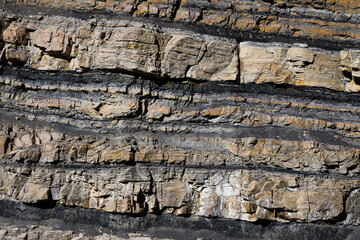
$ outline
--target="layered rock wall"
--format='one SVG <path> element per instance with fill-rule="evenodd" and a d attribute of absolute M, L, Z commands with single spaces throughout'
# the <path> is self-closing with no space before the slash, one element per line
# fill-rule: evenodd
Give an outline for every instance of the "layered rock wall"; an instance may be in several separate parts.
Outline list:
<path fill-rule="evenodd" d="M 216 0 L 206 1 L 178 0 L 163 0 L 139 1 L 135 0 L 113 1 L 110 0 L 106 1 L 88 0 L 84 1 L 72 0 L 61 1 L 33 0 L 25 3 L 34 6 L 42 6 L 63 9 L 83 11 L 93 10 L 98 11 L 105 11 L 116 14 L 129 14 L 135 16 L 147 16 L 176 21 L 204 25 L 214 25 L 224 27 L 228 27 L 237 31 L 247 31 L 262 34 L 260 35 L 274 34 L 278 36 L 287 36 L 303 38 L 322 39 L 337 41 L 348 41 L 358 43 L 360 34 L 356 31 L 359 18 L 360 3 L 356 0 L 351 0 L 347 1 L 339 0 L 323 0 L 319 1 L 295 0 L 278 0 L 270 1 L 264 0 L 246 1 L 220 1 Z M 24 3 L 24 0 L 8 0 L 7 3 Z"/>
<path fill-rule="evenodd" d="M 60 206 L 85 212 L 74 217 L 80 219 L 88 213 L 101 217 L 101 222 L 114 231 L 105 237 L 114 238 L 120 228 L 135 229 L 140 226 L 134 219 L 163 216 L 187 229 L 190 222 L 196 228 L 218 232 L 220 238 L 263 238 L 257 233 L 260 223 L 264 233 L 269 225 L 279 230 L 265 236 L 281 239 L 306 239 L 308 235 L 295 234 L 294 229 L 324 234 L 327 238 L 340 239 L 355 233 L 359 222 L 360 181 L 359 174 L 359 77 L 358 26 L 359 4 L 355 1 L 85 1 L 23 1 L 10 0 L 1 4 L 0 23 L 0 124 L 0 205 L 21 206 L 25 215 L 0 210 L 0 216 L 25 220 L 46 219 L 41 208 L 54 209 L 51 218 L 63 219 L 57 212 Z M 227 221 L 227 225 L 244 230 L 228 229 L 221 234 L 216 221 Z M 129 217 L 129 224 L 111 224 L 109 219 Z M 19 232 L 29 238 L 33 228 L 25 227 Z M 0 235 L 11 237 L 7 226 L 0 227 Z M 41 230 L 36 239 L 42 239 L 48 227 L 38 226 Z"/>
<path fill-rule="evenodd" d="M 167 79 L 191 79 L 201 81 L 229 81 L 237 83 L 270 83 L 320 87 L 341 91 L 358 91 L 360 55 L 356 49 L 344 49 L 340 51 L 332 51 L 309 47 L 307 44 L 263 43 L 235 41 L 234 39 L 195 34 L 188 31 L 176 31 L 151 24 L 144 24 L 132 21 L 122 20 L 105 21 L 104 19 L 87 21 L 60 17 L 43 17 L 36 16 L 24 19 L 16 18 L 10 19 L 4 12 L 2 18 L 4 30 L 2 34 L 3 43 L 1 56 L 2 62 L 19 66 L 25 66 L 40 70 L 55 71 L 70 71 L 85 72 L 91 70 L 120 71 Z"/>

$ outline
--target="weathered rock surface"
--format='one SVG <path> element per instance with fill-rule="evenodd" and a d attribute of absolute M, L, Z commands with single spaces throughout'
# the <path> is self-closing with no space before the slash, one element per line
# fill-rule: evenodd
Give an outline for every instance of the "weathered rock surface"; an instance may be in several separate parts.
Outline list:
<path fill-rule="evenodd" d="M 358 30 L 360 5 L 355 1 L 86 1 L 9 0 L 0 4 L 0 87 L 0 205 L 0 216 L 31 221 L 46 220 L 46 213 L 56 219 L 77 221 L 96 218 L 108 233 L 82 234 L 74 230 L 53 228 L 39 223 L 30 226 L 0 225 L 0 239 L 45 239 L 56 236 L 72 239 L 150 239 L 161 235 L 120 235 L 119 228 L 147 230 L 149 226 L 156 227 L 180 223 L 181 230 L 208 231 L 206 237 L 236 239 L 308 239 L 310 235 L 298 234 L 304 231 L 330 239 L 344 239 L 356 236 L 359 223 L 360 179 L 360 133 L 359 97 L 360 59 Z M 164 238 L 182 238 L 165 234 Z M 189 239 L 189 233 L 182 239 Z"/>
<path fill-rule="evenodd" d="M 42 6 L 63 9 L 83 11 L 106 11 L 118 15 L 128 14 L 137 17 L 150 17 L 171 20 L 184 23 L 191 23 L 214 26 L 240 32 L 244 31 L 261 35 L 301 38 L 308 38 L 321 41 L 322 39 L 338 42 L 348 42 L 352 41 L 356 44 L 359 44 L 359 38 L 358 25 L 359 21 L 360 5 L 357 0 L 351 0 L 347 1 L 339 0 L 316 1 L 298 0 L 283 0 L 267 1 L 263 0 L 247 1 L 220 1 L 216 0 L 206 1 L 174 0 L 157 0 L 145 1 L 131 0 L 113 1 L 91 0 L 84 1 L 76 0 L 57 1 L 41 0 L 26 1 L 22 0 L 8 0 L 7 3 L 17 3 L 40 7 Z"/>
<path fill-rule="evenodd" d="M 351 201 L 344 203 L 353 188 L 359 188 L 359 180 L 323 179 L 318 176 L 311 176 L 305 177 L 298 174 L 275 174 L 264 171 L 236 170 L 226 171 L 220 168 L 206 169 L 189 169 L 182 167 L 141 166 L 136 167 L 126 167 L 98 168 L 98 170 L 70 169 L 65 170 L 44 168 L 34 169 L 24 167 L 16 174 L 17 168 L 7 166 L 2 172 L 2 192 L 7 195 L 26 203 L 38 203 L 42 201 L 57 201 L 63 205 L 97 209 L 106 211 L 130 214 L 151 213 L 173 213 L 177 215 L 194 215 L 210 217 L 219 217 L 244 220 L 254 222 L 258 220 L 299 221 L 307 222 L 324 221 L 335 219 L 345 213 L 355 218 L 347 221 L 357 221 L 357 211 L 354 199 L 355 195 L 351 194 Z"/>
<path fill-rule="evenodd" d="M 12 239 L 21 240 L 39 240 L 52 239 L 75 240 L 123 240 L 127 239 L 132 240 L 143 240 L 160 239 L 158 238 L 152 238 L 147 234 L 133 233 L 124 234 L 123 233 L 124 237 L 119 237 L 115 235 L 107 233 L 101 233 L 100 227 L 98 230 L 98 234 L 90 234 L 87 232 L 81 232 L 79 233 L 72 230 L 63 229 L 59 228 L 57 229 L 53 227 L 49 226 L 30 224 L 25 225 L 17 223 L 10 224 L 8 223 L 2 223 L 0 226 L 0 239 L 8 240 Z M 2 221 L 6 221 L 6 219 L 1 219 Z M 166 239 L 162 238 L 164 240 Z"/>
<path fill-rule="evenodd" d="M 239 42 L 229 38 L 212 37 L 207 35 L 200 35 L 184 31 L 176 31 L 151 24 L 146 24 L 125 20 L 117 20 L 105 21 L 104 19 L 88 21 L 58 17 L 46 17 L 41 20 L 36 17 L 9 21 L 6 13 L 2 13 L 3 25 L 8 27 L 4 28 L 2 39 L 4 43 L 2 55 L 2 61 L 9 64 L 29 67 L 40 70 L 63 71 L 68 70 L 82 72 L 93 70 L 122 71 L 160 78 L 201 80 L 202 81 L 231 81 L 237 83 L 270 83 L 322 87 L 340 91 L 359 91 L 358 82 L 359 75 L 358 68 L 360 56 L 356 50 L 328 51 L 302 44 Z"/>
<path fill-rule="evenodd" d="M 73 75 L 70 87 L 65 81 L 56 85 L 51 79 L 60 77 L 47 75 L 47 85 L 39 85 L 39 74 L 17 69 L 18 77 L 12 80 L 10 74 L 3 83 L 2 103 L 8 109 L 23 109 L 23 115 L 3 113 L 2 124 L 3 154 L 1 180 L 1 193 L 27 203 L 56 202 L 60 204 L 128 214 L 162 213 L 236 219 L 251 221 L 266 220 L 311 222 L 322 221 L 342 221 L 353 224 L 357 222 L 356 192 L 359 187 L 359 152 L 354 121 L 356 114 L 345 117 L 357 103 L 346 103 L 332 108 L 331 102 L 345 93 L 333 93 L 332 100 L 304 103 L 309 100 L 305 97 L 300 98 L 279 92 L 279 96 L 270 98 L 244 91 L 233 97 L 228 93 L 238 88 L 222 86 L 226 92 L 221 99 L 215 89 L 210 92 L 195 88 L 191 90 L 193 99 L 182 105 L 175 103 L 186 98 L 186 82 L 169 92 L 165 90 L 173 84 L 159 86 L 150 81 L 115 74 L 110 96 L 108 87 L 102 87 L 103 81 L 93 84 L 84 95 L 75 82 L 92 75 Z M 332 116 L 343 116 L 344 123 L 320 120 L 325 109 L 332 112 Z M 302 112 L 308 108 L 312 113 L 311 119 L 295 113 L 298 104 Z M 3 76 L 12 72 L 12 68 L 3 68 Z M 78 92 L 76 100 L 65 96 Z M 90 105 L 88 97 L 98 100 Z M 45 123 L 50 120 L 58 126 Z M 208 123 L 204 128 L 198 123 Z M 284 109 L 281 115 L 277 109 Z M 207 82 L 203 86 L 211 87 Z"/>

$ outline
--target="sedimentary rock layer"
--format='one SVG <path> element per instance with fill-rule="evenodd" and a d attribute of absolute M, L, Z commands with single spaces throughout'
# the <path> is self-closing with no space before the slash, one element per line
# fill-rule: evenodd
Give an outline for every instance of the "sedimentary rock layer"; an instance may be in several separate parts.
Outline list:
<path fill-rule="evenodd" d="M 348 224 L 357 223 L 358 219 L 357 203 L 359 183 L 359 151 L 356 136 L 356 113 L 351 115 L 351 108 L 357 104 L 350 102 L 339 104 L 327 114 L 325 110 L 345 94 L 334 92 L 317 104 L 305 96 L 296 98 L 296 89 L 272 89 L 277 95 L 256 94 L 231 86 L 183 83 L 159 85 L 153 81 L 116 74 L 104 75 L 99 80 L 99 73 L 64 75 L 64 82 L 61 76 L 34 72 L 16 68 L 17 79 L 4 82 L 2 98 L 3 109 L 9 111 L 2 113 L 1 149 L 4 154 L 1 185 L 4 194 L 27 203 L 56 202 L 70 206 L 78 206 L 128 214 L 159 213 L 174 213 L 178 215 L 193 215 L 230 218 L 251 221 L 262 219 L 285 221 L 343 221 Z M 14 76 L 13 68 L 3 67 L 3 76 Z M 83 89 L 76 85 L 87 80 L 92 84 Z M 296 110 L 309 111 L 312 117 L 301 116 Z M 112 93 L 105 85 L 111 84 Z M 97 75 L 98 81 L 89 80 Z"/>
<path fill-rule="evenodd" d="M 208 236 L 220 231 L 220 225 L 230 226 L 220 238 L 249 238 L 306 239 L 308 235 L 298 234 L 294 229 L 342 240 L 354 233 L 360 222 L 360 199 L 359 84 L 358 18 L 359 6 L 356 1 L 315 1 L 311 3 L 300 1 L 185 1 L 25 1 L 11 1 L 1 4 L 0 21 L 0 197 L 0 216 L 28 221 L 46 219 L 46 214 L 60 221 L 69 217 L 90 224 L 87 216 L 99 217 L 100 224 L 110 231 L 108 237 L 121 237 L 118 231 L 125 228 L 145 230 L 154 219 L 167 228 L 179 223 L 181 229 L 212 231 Z M 40 229 L 34 239 L 43 239 L 47 232 L 58 231 L 39 223 L 36 227 L 17 226 L 20 230 L 9 231 L 10 225 L 0 227 L 0 237 L 30 236 L 34 229 Z M 70 238 L 80 236 L 77 231 L 68 233 Z M 25 210 L 23 216 L 16 211 L 20 208 Z M 69 14 L 69 10 L 83 11 Z M 55 10 L 59 14 L 47 14 Z M 70 213 L 67 217 L 61 211 Z"/>
<path fill-rule="evenodd" d="M 64 239 L 117 239 L 147 240 L 154 239 L 197 239 L 201 238 L 212 239 L 227 239 L 231 240 L 236 239 L 306 239 L 310 238 L 321 239 L 325 238 L 336 239 L 356 239 L 360 231 L 347 227 L 328 226 L 323 224 L 299 224 L 295 223 L 291 224 L 287 224 L 276 222 L 264 222 L 261 224 L 251 223 L 244 221 L 233 221 L 219 218 L 189 217 L 185 218 L 172 215 L 157 215 L 151 214 L 137 217 L 120 214 L 108 213 L 101 211 L 72 207 L 66 207 L 58 205 L 53 208 L 41 209 L 27 205 L 3 200 L 1 203 L 1 213 L 8 218 L 0 218 L 0 231 L 6 239 L 22 238 L 25 236 L 29 239 L 46 239 L 50 236 L 60 236 Z M 28 214 L 24 215 L 25 210 Z"/>
<path fill-rule="evenodd" d="M 355 47 L 359 42 L 359 38 L 358 25 L 359 21 L 360 5 L 357 0 L 350 0 L 346 1 L 340 0 L 313 1 L 301 0 L 278 0 L 270 1 L 264 0 L 246 1 L 220 1 L 216 0 L 206 1 L 178 0 L 161 0 L 139 1 L 135 0 L 113 1 L 103 1 L 89 0 L 83 1 L 73 0 L 59 1 L 37 0 L 30 1 L 16 0 L 7 0 L 7 3 L 14 3 L 27 4 L 33 6 L 42 6 L 60 9 L 84 11 L 104 11 L 118 15 L 129 15 L 139 17 L 143 16 L 201 25 L 208 25 L 220 27 L 225 27 L 236 32 L 247 32 L 244 34 L 235 34 L 239 36 L 253 37 L 250 33 L 258 34 L 262 37 L 270 37 L 274 36 L 321 40 L 337 42 L 351 42 Z"/>
<path fill-rule="evenodd" d="M 195 34 L 191 32 L 164 28 L 154 25 L 125 20 L 115 20 L 93 19 L 89 21 L 59 17 L 44 17 L 35 16 L 23 19 L 3 12 L 1 19 L 3 27 L 1 61 L 12 65 L 25 66 L 40 70 L 55 71 L 69 71 L 86 72 L 90 70 L 120 71 L 167 79 L 192 79 L 196 81 L 229 81 L 237 83 L 271 83 L 322 87 L 340 91 L 358 91 L 360 53 L 355 49 L 344 49 L 340 51 L 331 51 L 308 47 L 308 44 L 261 43 L 237 41 L 230 38 L 224 38 Z"/>

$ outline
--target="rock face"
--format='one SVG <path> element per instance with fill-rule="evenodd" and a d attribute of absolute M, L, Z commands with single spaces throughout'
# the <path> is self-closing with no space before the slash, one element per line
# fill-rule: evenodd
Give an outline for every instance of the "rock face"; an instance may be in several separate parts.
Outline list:
<path fill-rule="evenodd" d="M 0 238 L 3 239 L 53 239 L 76 240 L 128 240 L 126 239 L 135 240 L 146 240 L 157 239 L 151 237 L 147 234 L 131 233 L 123 233 L 121 237 L 119 237 L 110 233 L 101 233 L 100 230 L 98 234 L 94 233 L 89 234 L 89 232 L 85 233 L 70 229 L 65 229 L 62 223 L 58 221 L 51 221 L 52 226 L 48 225 L 37 225 L 26 222 L 26 225 L 24 224 L 13 223 L 14 219 L 10 219 L 1 218 L 2 222 L 0 226 Z"/>
<path fill-rule="evenodd" d="M 36 17 L 31 17 L 21 20 L 16 18 L 9 24 L 5 12 L 1 17 L 5 25 L 10 25 L 3 31 L 3 62 L 14 65 L 28 67 L 39 70 L 58 71 L 70 71 L 85 72 L 91 70 L 122 71 L 160 78 L 173 79 L 190 79 L 204 81 L 228 81 L 238 83 L 269 83 L 321 87 L 339 91 L 358 91 L 358 64 L 360 57 L 356 50 L 327 51 L 319 48 L 312 48 L 305 44 L 268 43 L 264 44 L 248 41 L 238 43 L 232 39 L 199 35 L 193 33 L 164 28 L 151 24 L 140 24 L 136 22 L 124 20 L 96 20 L 88 21 L 58 17 L 45 17 L 40 20 Z"/>
<path fill-rule="evenodd" d="M 0 215 L 3 219 L 18 219 L 20 224 L 0 224 L 0 239 L 46 239 L 57 234 L 72 239 L 149 239 L 153 238 L 192 239 L 200 229 L 216 239 L 307 239 L 306 230 L 313 237 L 336 239 L 357 239 L 359 221 L 360 181 L 359 102 L 360 78 L 359 23 L 360 5 L 356 1 L 91 1 L 10 0 L 0 4 L 0 113 Z M 69 225 L 58 227 L 45 225 L 42 220 L 81 222 L 86 225 L 73 228 Z M 76 230 L 102 226 L 108 233 L 80 233 Z M 151 232 L 149 227 L 166 229 L 162 232 Z M 167 232 L 178 224 L 175 236 Z M 141 235 L 132 234 L 132 230 L 148 231 Z"/>

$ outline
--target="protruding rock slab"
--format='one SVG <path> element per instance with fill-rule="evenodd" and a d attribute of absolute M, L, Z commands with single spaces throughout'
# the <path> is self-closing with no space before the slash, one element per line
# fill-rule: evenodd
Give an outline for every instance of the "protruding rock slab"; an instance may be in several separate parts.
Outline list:
<path fill-rule="evenodd" d="M 264 43 L 248 42 L 237 42 L 232 39 L 196 34 L 182 30 L 172 30 L 154 25 L 132 21 L 118 20 L 93 20 L 89 22 L 77 19 L 70 19 L 58 17 L 47 17 L 42 20 L 38 19 L 25 19 L 12 22 L 8 28 L 4 30 L 3 37 L 4 45 L 1 58 L 3 63 L 19 66 L 24 66 L 46 71 L 69 71 L 86 72 L 90 70 L 99 70 L 128 73 L 132 74 L 177 80 L 189 79 L 193 81 L 219 81 L 239 83 L 255 83 L 260 84 L 269 83 L 318 87 L 339 91 L 359 91 L 358 50 L 331 51 L 309 47 L 305 44 Z M 27 46 L 22 39 L 29 39 Z"/>

